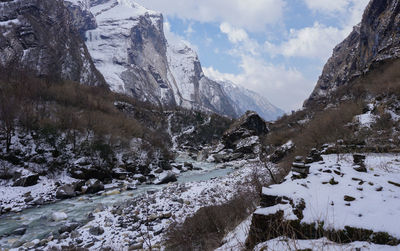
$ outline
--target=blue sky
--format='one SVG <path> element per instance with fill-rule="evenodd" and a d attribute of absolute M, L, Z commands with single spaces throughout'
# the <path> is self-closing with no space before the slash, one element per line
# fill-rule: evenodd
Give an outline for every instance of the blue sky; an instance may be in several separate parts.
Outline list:
<path fill-rule="evenodd" d="M 299 109 L 314 87 L 326 61 L 332 53 L 332 49 L 350 33 L 353 26 L 360 23 L 363 11 L 368 4 L 368 0 L 194 0 L 137 0 L 141 4 L 149 9 L 161 11 L 165 16 L 167 36 L 177 36 L 189 42 L 199 55 L 205 74 L 212 78 L 219 80 L 229 80 L 261 94 L 274 104 L 286 111 Z"/>

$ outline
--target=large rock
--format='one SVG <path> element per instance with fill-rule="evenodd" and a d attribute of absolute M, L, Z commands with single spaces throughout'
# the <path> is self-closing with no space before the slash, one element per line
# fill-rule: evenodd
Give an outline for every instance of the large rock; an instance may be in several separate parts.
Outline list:
<path fill-rule="evenodd" d="M 89 179 L 85 184 L 85 188 L 86 186 L 85 192 L 91 194 L 96 193 L 100 191 L 104 190 L 104 184 L 100 181 L 96 179 Z"/>
<path fill-rule="evenodd" d="M 51 216 L 51 218 L 52 220 L 57 222 L 58 221 L 63 221 L 67 219 L 68 217 L 66 213 L 62 212 L 53 212 Z"/>
<path fill-rule="evenodd" d="M 161 174 L 159 178 L 156 180 L 155 184 L 166 184 L 172 182 L 176 182 L 177 180 L 177 178 L 175 174 L 171 172 L 166 172 L 168 173 Z"/>
<path fill-rule="evenodd" d="M 81 166 L 77 165 L 69 169 L 68 171 L 73 178 L 82 180 L 97 179 L 103 181 L 107 180 L 108 179 L 112 179 L 112 178 L 114 174 L 113 170 L 111 168 L 107 168 L 95 167 L 96 166 L 89 167 Z"/>
<path fill-rule="evenodd" d="M 235 142 L 241 139 L 252 136 L 258 136 L 266 134 L 269 132 L 266 122 L 256 113 L 251 111 L 249 111 L 240 118 L 224 133 L 223 137 L 223 141 L 226 147 L 231 148 L 235 148 Z"/>
<path fill-rule="evenodd" d="M 61 186 L 57 189 L 56 194 L 56 198 L 59 199 L 66 199 L 71 198 L 75 196 L 76 196 L 75 190 L 75 186 L 71 184 L 67 184 L 62 186 Z"/>
<path fill-rule="evenodd" d="M 30 174 L 25 176 L 24 176 L 17 179 L 13 184 L 13 186 L 20 186 L 27 187 L 32 186 L 37 184 L 39 178 L 39 174 Z"/>
<path fill-rule="evenodd" d="M 98 226 L 94 226 L 89 229 L 89 233 L 92 235 L 98 236 L 103 234 L 104 233 L 104 229 L 102 227 Z"/>

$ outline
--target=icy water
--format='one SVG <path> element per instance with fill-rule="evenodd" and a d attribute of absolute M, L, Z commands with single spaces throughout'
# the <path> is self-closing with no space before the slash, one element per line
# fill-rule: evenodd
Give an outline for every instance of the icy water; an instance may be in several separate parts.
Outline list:
<path fill-rule="evenodd" d="M 135 191 L 128 191 L 115 195 L 104 196 L 102 195 L 86 195 L 42 206 L 35 208 L 27 209 L 19 213 L 5 215 L 0 217 L 0 251 L 3 248 L 10 248 L 15 241 L 23 242 L 23 243 L 38 239 L 40 240 L 49 237 L 53 232 L 57 232 L 66 222 L 56 222 L 52 221 L 51 216 L 53 212 L 65 212 L 68 216 L 67 221 L 69 222 L 86 223 L 89 213 L 96 209 L 99 204 L 109 205 L 131 199 L 150 190 L 156 190 L 161 189 L 166 185 L 139 185 Z M 216 169 L 215 164 L 204 162 L 195 162 L 191 161 L 195 167 L 199 167 L 203 169 L 202 171 L 191 171 L 178 175 L 178 183 L 197 182 L 209 180 L 214 178 L 226 176 L 233 171 L 231 168 L 223 169 Z M 16 236 L 10 235 L 13 231 L 22 227 L 27 228 L 26 233 L 22 236 Z M 182 156 L 176 159 L 177 163 L 188 161 L 187 156 Z"/>

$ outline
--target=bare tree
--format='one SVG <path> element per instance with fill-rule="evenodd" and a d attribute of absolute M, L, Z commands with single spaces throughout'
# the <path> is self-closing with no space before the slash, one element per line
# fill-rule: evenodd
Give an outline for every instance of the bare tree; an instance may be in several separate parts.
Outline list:
<path fill-rule="evenodd" d="M 10 151 L 11 141 L 15 128 L 15 120 L 17 116 L 18 108 L 18 106 L 16 98 L 12 96 L 11 97 L 7 97 L 4 92 L 0 94 L 0 129 L 3 134 L 4 134 L 6 141 L 6 151 L 8 152 Z"/>

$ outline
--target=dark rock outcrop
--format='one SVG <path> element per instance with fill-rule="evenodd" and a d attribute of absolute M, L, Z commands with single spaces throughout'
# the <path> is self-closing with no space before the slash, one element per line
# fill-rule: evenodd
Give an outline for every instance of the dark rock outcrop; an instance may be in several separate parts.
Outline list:
<path fill-rule="evenodd" d="M 324 98 L 329 96 L 337 87 L 346 85 L 353 79 L 369 71 L 376 64 L 384 61 L 396 59 L 400 58 L 400 35 L 398 27 L 400 26 L 400 3 L 396 0 L 372 0 L 369 4 L 364 13 L 362 21 L 342 43 L 335 47 L 332 57 L 327 62 L 315 88 L 309 99 L 305 103 L 306 107 L 316 103 L 324 102 Z"/>
<path fill-rule="evenodd" d="M 0 65 L 8 69 L 19 69 L 40 77 L 44 76 L 75 81 L 89 85 L 105 85 L 104 79 L 94 66 L 91 58 L 84 43 L 80 37 L 79 33 L 74 25 L 78 26 L 79 21 L 75 21 L 70 13 L 61 0 L 48 1 L 34 0 L 20 0 L 0 3 L 0 21 L 8 24 L 0 26 Z"/>
<path fill-rule="evenodd" d="M 224 133 L 223 138 L 223 143 L 229 148 L 235 147 L 237 141 L 251 136 L 258 136 L 267 134 L 269 131 L 265 121 L 256 113 L 251 111 L 249 111 L 240 118 Z"/>
<path fill-rule="evenodd" d="M 96 179 L 89 179 L 85 184 L 85 192 L 89 194 L 93 194 L 98 192 L 104 190 L 104 184 L 100 181 Z"/>
<path fill-rule="evenodd" d="M 27 187 L 31 186 L 36 185 L 39 179 L 39 174 L 31 174 L 18 178 L 13 184 L 13 186 L 20 186 Z"/>
<path fill-rule="evenodd" d="M 169 172 L 165 174 L 160 176 L 159 180 L 155 183 L 158 184 L 166 184 L 172 182 L 176 182 L 177 180 L 177 178 L 175 174 L 171 172 Z"/>
<path fill-rule="evenodd" d="M 76 196 L 75 189 L 75 187 L 71 184 L 66 184 L 68 185 L 64 185 L 58 188 L 56 192 L 56 198 L 59 199 L 64 199 L 71 198 L 75 196 Z"/>

